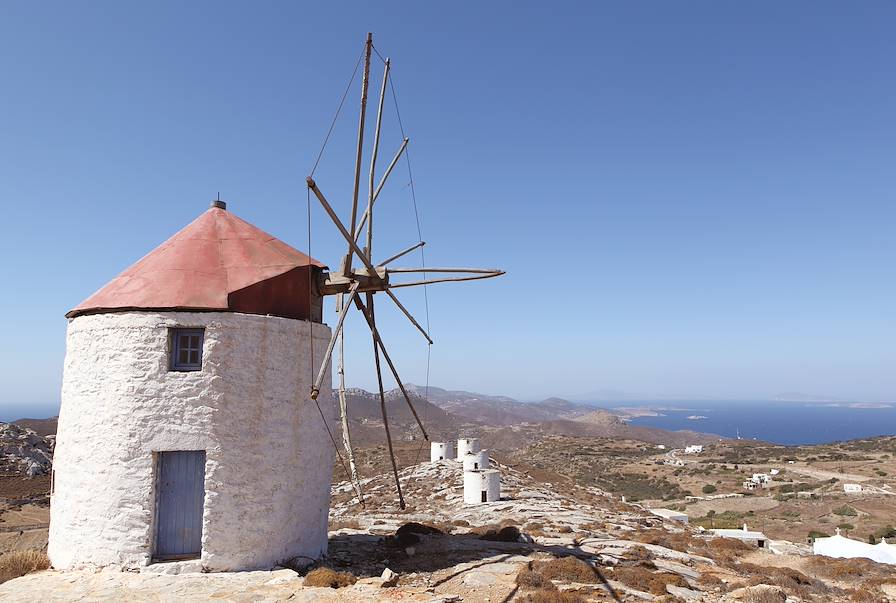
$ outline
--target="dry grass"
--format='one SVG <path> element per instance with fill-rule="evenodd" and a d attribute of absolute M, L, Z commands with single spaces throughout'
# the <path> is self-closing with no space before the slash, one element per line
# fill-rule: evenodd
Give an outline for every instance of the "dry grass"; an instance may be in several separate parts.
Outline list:
<path fill-rule="evenodd" d="M 36 550 L 26 550 L 24 551 L 15 551 L 9 552 L 0 556 L 0 583 L 37 571 L 45 570 L 50 567 L 50 562 L 45 552 Z"/>
<path fill-rule="evenodd" d="M 334 519 L 329 522 L 328 529 L 330 531 L 334 531 L 339 530 L 344 528 L 355 529 L 361 529 L 361 526 L 357 519 Z"/>
<path fill-rule="evenodd" d="M 653 572 L 642 566 L 616 567 L 612 569 L 611 578 L 635 589 L 648 592 L 657 595 L 667 595 L 666 584 L 689 588 L 688 584 L 680 575 L 662 572 Z"/>
<path fill-rule="evenodd" d="M 556 588 L 550 580 L 542 574 L 527 568 L 524 568 L 517 574 L 515 582 L 519 586 L 524 589 L 533 589 L 556 590 Z"/>
<path fill-rule="evenodd" d="M 562 557 L 563 558 L 540 561 L 536 561 L 532 563 L 532 570 L 540 574 L 550 580 L 555 580 L 582 583 L 597 583 L 600 581 L 594 568 L 584 561 L 572 556 Z"/>
<path fill-rule="evenodd" d="M 326 567 L 320 567 L 311 571 L 305 576 L 304 583 L 305 586 L 318 587 L 341 588 L 355 584 L 357 580 L 352 574 L 345 572 L 338 572 Z"/>
<path fill-rule="evenodd" d="M 515 601 L 522 603 L 588 603 L 587 598 L 575 592 L 561 592 L 554 590 L 541 589 L 525 593 Z"/>
<path fill-rule="evenodd" d="M 743 603 L 784 603 L 787 598 L 781 591 L 773 589 L 748 589 L 745 593 L 742 599 Z"/>
<path fill-rule="evenodd" d="M 699 539 L 695 539 L 686 533 L 673 533 L 657 529 L 651 529 L 642 531 L 632 536 L 633 539 L 647 544 L 656 545 L 681 552 L 688 552 L 693 549 L 704 548 L 705 542 Z"/>

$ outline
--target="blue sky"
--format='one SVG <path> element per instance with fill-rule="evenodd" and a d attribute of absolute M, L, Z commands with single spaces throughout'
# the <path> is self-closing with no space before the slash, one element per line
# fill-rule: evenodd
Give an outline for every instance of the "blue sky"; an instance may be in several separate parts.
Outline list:
<path fill-rule="evenodd" d="M 0 415 L 46 414 L 59 400 L 67 310 L 203 211 L 219 190 L 233 212 L 301 249 L 307 248 L 304 181 L 369 30 L 379 51 L 392 58 L 401 114 L 409 136 L 428 264 L 496 266 L 509 271 L 501 280 L 430 288 L 433 384 L 531 398 L 552 394 L 574 396 L 607 389 L 653 394 L 759 399 L 790 390 L 864 400 L 896 399 L 896 281 L 894 277 L 896 160 L 895 6 L 891 3 L 454 3 L 235 3 L 7 2 L 0 4 L 0 199 L 4 235 L 0 241 Z M 316 176 L 321 188 L 347 211 L 358 99 L 354 88 Z M 403 170 L 389 183 L 378 216 L 376 245 L 384 255 L 416 241 L 413 211 Z M 406 381 L 425 381 L 427 348 L 417 332 L 381 301 L 380 326 Z M 354 385 L 374 386 L 369 338 L 358 321 L 349 324 L 347 370 Z M 320 209 L 314 206 L 312 255 L 333 265 L 343 251 L 338 235 Z M 401 136 L 392 111 L 386 114 L 382 156 L 391 156 Z M 424 299 L 418 290 L 401 295 L 422 320 Z"/>

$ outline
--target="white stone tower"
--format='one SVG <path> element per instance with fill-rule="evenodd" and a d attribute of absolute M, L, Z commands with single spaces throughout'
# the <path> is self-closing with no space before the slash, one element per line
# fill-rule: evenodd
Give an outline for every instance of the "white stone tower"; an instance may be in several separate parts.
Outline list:
<path fill-rule="evenodd" d="M 453 459 L 454 457 L 453 442 L 431 442 L 431 462 L 437 462 L 443 460 Z"/>
<path fill-rule="evenodd" d="M 482 471 L 464 471 L 464 504 L 479 504 L 491 502 L 495 502 L 500 500 L 500 471 L 491 469 Z"/>
<path fill-rule="evenodd" d="M 193 559 L 191 568 L 217 571 L 265 568 L 299 555 L 315 558 L 326 551 L 328 507 L 334 452 L 317 407 L 308 395 L 319 363 L 324 356 L 331 331 L 321 321 L 321 305 L 315 282 L 322 265 L 226 211 L 223 202 L 214 202 L 210 209 L 66 315 L 69 319 L 60 416 L 53 471 L 48 555 L 55 568 L 114 566 L 134 569 L 160 561 Z M 328 421 L 334 418 L 329 373 L 318 401 Z"/>
<path fill-rule="evenodd" d="M 463 471 L 482 471 L 489 468 L 489 458 L 488 451 L 482 450 L 476 453 L 468 452 L 463 459 Z"/>
<path fill-rule="evenodd" d="M 480 440 L 477 438 L 462 438 L 458 439 L 457 452 L 457 460 L 462 462 L 465 456 L 469 452 L 476 453 L 481 450 Z"/>

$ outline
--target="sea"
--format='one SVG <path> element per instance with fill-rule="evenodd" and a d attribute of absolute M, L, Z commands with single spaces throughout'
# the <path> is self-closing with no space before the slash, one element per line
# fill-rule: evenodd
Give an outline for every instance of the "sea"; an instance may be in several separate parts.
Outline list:
<path fill-rule="evenodd" d="M 672 430 L 689 430 L 715 434 L 729 438 L 755 439 L 786 445 L 817 444 L 884 435 L 896 435 L 896 404 L 864 404 L 815 402 L 751 401 L 626 401 L 599 405 L 605 408 L 635 408 L 655 412 L 655 416 L 640 416 L 630 420 L 630 424 Z"/>

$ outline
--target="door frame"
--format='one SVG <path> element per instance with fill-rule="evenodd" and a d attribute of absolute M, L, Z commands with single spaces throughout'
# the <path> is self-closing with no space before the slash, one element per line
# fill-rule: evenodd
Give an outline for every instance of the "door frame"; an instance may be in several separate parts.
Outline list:
<path fill-rule="evenodd" d="M 200 539 L 200 551 L 196 553 L 168 555 L 158 555 L 160 503 L 161 493 L 161 461 L 163 453 L 180 452 L 203 452 L 207 462 L 207 450 L 202 449 L 196 450 L 179 450 L 161 450 L 152 452 L 153 490 L 153 505 L 151 525 L 152 535 L 152 548 L 150 558 L 150 563 L 159 563 L 200 559 L 202 554 L 201 535 Z M 202 535 L 202 519 L 204 515 L 205 487 L 203 482 L 203 512 L 200 518 L 200 529 Z M 205 468 L 203 468 L 203 476 L 205 476 Z"/>

